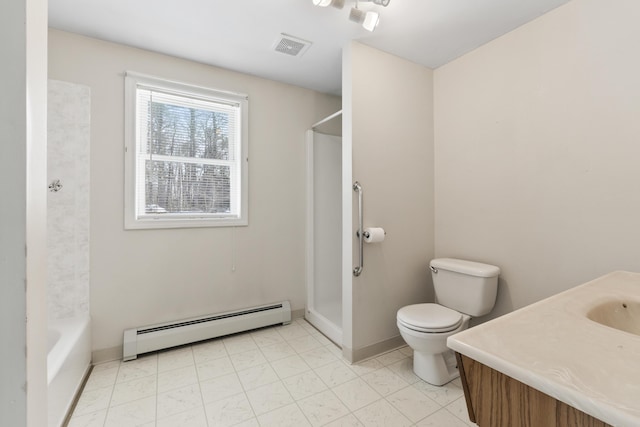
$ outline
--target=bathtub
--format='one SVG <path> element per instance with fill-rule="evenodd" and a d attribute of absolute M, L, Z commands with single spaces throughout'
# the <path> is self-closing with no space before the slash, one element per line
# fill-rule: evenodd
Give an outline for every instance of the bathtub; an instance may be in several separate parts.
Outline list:
<path fill-rule="evenodd" d="M 60 427 L 63 423 L 66 416 L 75 398 L 90 367 L 91 352 L 90 323 L 89 316 L 49 321 L 48 340 L 47 371 L 48 381 L 48 427 Z"/>

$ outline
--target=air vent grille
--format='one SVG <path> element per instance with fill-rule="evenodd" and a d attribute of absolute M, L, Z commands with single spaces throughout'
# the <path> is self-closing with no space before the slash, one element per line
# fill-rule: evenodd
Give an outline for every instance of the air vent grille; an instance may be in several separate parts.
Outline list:
<path fill-rule="evenodd" d="M 312 43 L 308 41 L 282 33 L 279 37 L 274 44 L 274 50 L 281 53 L 297 57 L 302 56 L 311 45 Z"/>

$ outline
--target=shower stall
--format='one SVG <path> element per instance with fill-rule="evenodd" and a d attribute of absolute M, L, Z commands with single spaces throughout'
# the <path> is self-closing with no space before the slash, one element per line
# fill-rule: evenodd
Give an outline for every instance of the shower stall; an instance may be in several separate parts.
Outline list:
<path fill-rule="evenodd" d="M 342 194 L 341 190 L 342 162 L 341 113 L 337 112 L 312 126 L 306 135 L 307 161 L 307 241 L 306 249 L 307 269 L 306 275 L 307 299 L 305 318 L 320 331 L 338 345 L 342 347 L 342 249 L 341 245 L 342 233 Z"/>

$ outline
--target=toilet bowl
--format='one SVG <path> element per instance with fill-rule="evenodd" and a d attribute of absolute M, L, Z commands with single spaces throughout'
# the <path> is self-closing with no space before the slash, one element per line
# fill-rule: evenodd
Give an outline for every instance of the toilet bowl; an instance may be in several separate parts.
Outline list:
<path fill-rule="evenodd" d="M 468 328 L 470 317 L 437 304 L 427 303 L 411 305 L 404 307 L 398 311 L 397 320 L 397 325 L 404 340 L 414 351 L 413 360 L 413 370 L 417 376 L 433 385 L 444 385 L 459 376 L 453 352 L 447 348 L 446 343 L 448 337 Z"/>
<path fill-rule="evenodd" d="M 448 337 L 468 328 L 471 317 L 489 313 L 494 305 L 497 292 L 497 279 L 501 269 L 495 266 L 462 260 L 444 258 L 432 260 L 430 264 L 436 296 L 438 303 L 427 303 L 408 305 L 397 311 L 397 325 L 403 339 L 413 350 L 413 369 L 415 374 L 428 383 L 439 386 L 447 383 L 459 376 L 454 353 L 448 349 L 446 343 Z"/>

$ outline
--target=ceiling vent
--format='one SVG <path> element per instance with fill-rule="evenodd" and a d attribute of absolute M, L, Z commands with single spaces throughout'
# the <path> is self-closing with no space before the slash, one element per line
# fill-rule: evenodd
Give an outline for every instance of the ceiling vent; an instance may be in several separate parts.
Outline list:
<path fill-rule="evenodd" d="M 292 56 L 298 57 L 303 55 L 308 49 L 312 43 L 308 41 L 283 33 L 282 33 L 278 39 L 274 43 L 273 47 L 275 51 Z"/>

